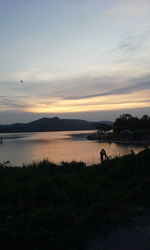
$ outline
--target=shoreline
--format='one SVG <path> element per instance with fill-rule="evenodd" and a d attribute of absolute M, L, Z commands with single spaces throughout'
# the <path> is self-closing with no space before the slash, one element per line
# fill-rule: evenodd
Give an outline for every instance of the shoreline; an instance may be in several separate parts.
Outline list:
<path fill-rule="evenodd" d="M 150 177 L 149 160 L 150 162 L 150 149 L 142 151 L 136 155 L 132 154 L 107 160 L 100 164 L 87 167 L 84 162 L 63 162 L 58 165 L 46 160 L 39 162 L 34 162 L 21 168 L 15 168 L 4 166 L 0 166 L 0 186 L 1 190 L 0 197 L 1 202 L 0 207 L 1 211 L 0 216 L 0 236 L 2 249 L 14 249 L 19 250 L 21 244 L 23 250 L 28 249 L 33 249 L 42 250 L 44 245 L 45 250 L 51 249 L 55 250 L 62 249 L 69 250 L 88 249 L 85 244 L 91 240 L 91 250 L 97 244 L 98 248 L 100 244 L 98 232 L 104 232 L 104 226 L 113 226 L 117 229 L 120 225 L 124 227 L 127 220 L 133 216 L 144 215 L 150 208 L 150 203 L 149 199 L 150 189 L 149 183 Z"/>
<path fill-rule="evenodd" d="M 110 138 L 110 134 L 108 139 L 107 137 L 104 138 L 100 138 L 100 136 L 96 134 L 92 134 L 92 135 L 87 136 L 87 140 L 92 140 L 90 141 L 94 140 L 100 142 L 115 143 L 121 144 L 132 145 L 140 145 L 138 146 L 142 145 L 141 146 L 145 145 L 146 146 L 150 146 L 150 140 L 144 140 L 146 139 L 140 140 L 136 140 L 125 138 L 126 139 L 122 138 Z"/>

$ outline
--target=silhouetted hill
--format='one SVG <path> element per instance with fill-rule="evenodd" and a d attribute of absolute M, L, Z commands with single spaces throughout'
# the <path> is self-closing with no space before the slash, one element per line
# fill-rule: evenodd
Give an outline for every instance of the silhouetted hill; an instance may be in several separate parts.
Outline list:
<path fill-rule="evenodd" d="M 113 122 L 111 121 L 100 121 L 101 124 L 106 124 L 112 126 L 113 126 Z"/>
<path fill-rule="evenodd" d="M 57 117 L 52 117 L 54 118 L 43 118 L 27 123 L 18 123 L 7 125 L 0 125 L 0 133 L 4 133 L 23 132 L 35 132 L 54 131 L 58 131 L 77 130 L 88 130 L 97 128 L 95 126 L 96 122 L 91 122 L 83 120 L 75 119 L 61 119 Z"/>

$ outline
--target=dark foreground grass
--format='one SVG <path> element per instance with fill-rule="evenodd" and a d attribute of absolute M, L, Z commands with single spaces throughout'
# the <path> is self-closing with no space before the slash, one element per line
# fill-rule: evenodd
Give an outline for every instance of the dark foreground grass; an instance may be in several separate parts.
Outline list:
<path fill-rule="evenodd" d="M 47 161 L 32 164 L 21 168 L 9 167 L 0 167 L 0 249 L 32 250 L 79 249 L 83 249 L 82 246 L 88 237 L 98 228 L 100 229 L 104 224 L 114 224 L 119 222 L 125 217 L 131 215 L 142 208 L 150 208 L 150 150 L 148 149 L 136 155 L 130 155 L 104 162 L 104 164 L 88 167 L 82 162 L 61 163 L 59 166 Z"/>

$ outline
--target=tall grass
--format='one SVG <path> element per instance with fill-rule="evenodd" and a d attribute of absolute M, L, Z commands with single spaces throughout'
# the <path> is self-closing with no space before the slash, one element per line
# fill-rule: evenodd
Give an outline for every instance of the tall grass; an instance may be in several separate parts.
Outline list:
<path fill-rule="evenodd" d="M 150 150 L 148 149 L 136 155 L 129 155 L 106 161 L 101 164 L 88 167 L 82 162 L 63 162 L 57 165 L 46 160 L 28 165 L 21 168 L 2 166 L 0 168 L 0 249 L 45 249 L 80 249 L 82 244 L 97 227 L 100 228 L 107 223 L 116 223 L 126 216 L 131 215 L 140 208 L 150 207 L 150 163 Z"/>

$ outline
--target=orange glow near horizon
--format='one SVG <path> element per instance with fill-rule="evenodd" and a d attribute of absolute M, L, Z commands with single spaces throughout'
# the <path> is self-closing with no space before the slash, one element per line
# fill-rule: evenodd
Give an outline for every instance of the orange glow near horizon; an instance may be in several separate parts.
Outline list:
<path fill-rule="evenodd" d="M 78 112 L 99 111 L 104 111 L 113 110 L 124 109 L 139 108 L 150 107 L 150 100 L 149 98 L 150 94 L 150 90 L 146 90 L 148 91 L 140 91 L 133 93 L 128 94 L 112 95 L 95 97 L 91 98 L 79 99 L 57 99 L 55 103 L 49 104 L 44 104 L 42 101 L 37 103 L 38 104 L 34 106 L 30 105 L 32 106 L 25 111 L 36 113 L 65 113 Z"/>

